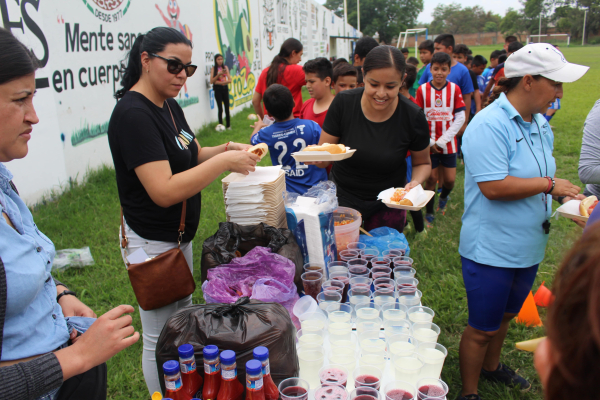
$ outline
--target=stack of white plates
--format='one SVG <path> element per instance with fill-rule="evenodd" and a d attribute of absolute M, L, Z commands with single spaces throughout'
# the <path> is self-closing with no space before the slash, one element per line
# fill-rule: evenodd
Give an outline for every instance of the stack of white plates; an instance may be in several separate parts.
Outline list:
<path fill-rule="evenodd" d="M 287 224 L 283 196 L 286 187 L 285 182 L 285 173 L 279 165 L 272 167 L 256 167 L 256 171 L 246 175 L 232 173 L 222 180 L 222 185 L 227 217 L 227 221 L 236 223 L 240 225 L 255 225 L 262 222 L 268 225 L 278 228 L 287 228 Z"/>

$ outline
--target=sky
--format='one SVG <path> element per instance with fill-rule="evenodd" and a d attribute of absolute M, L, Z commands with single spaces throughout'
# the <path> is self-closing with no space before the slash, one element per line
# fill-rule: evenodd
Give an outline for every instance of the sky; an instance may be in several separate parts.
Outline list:
<path fill-rule="evenodd" d="M 424 0 L 424 7 L 423 11 L 418 18 L 418 22 L 425 22 L 427 23 L 432 21 L 432 15 L 433 11 L 438 4 L 450 4 L 453 2 L 459 3 L 464 7 L 472 7 L 476 5 L 482 5 L 480 0 L 447 0 L 443 1 L 435 0 Z M 516 9 L 522 8 L 518 0 L 486 0 L 483 6 L 486 12 L 491 11 L 499 14 L 503 16 L 509 7 Z M 315 0 L 323 5 L 326 0 Z"/>

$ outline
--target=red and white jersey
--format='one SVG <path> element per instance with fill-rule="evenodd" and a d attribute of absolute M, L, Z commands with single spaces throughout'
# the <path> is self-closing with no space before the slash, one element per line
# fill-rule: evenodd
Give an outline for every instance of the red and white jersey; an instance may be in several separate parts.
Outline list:
<path fill-rule="evenodd" d="M 455 113 L 466 109 L 459 86 L 451 82 L 447 81 L 445 86 L 441 89 L 437 89 L 429 82 L 424 84 L 419 87 L 416 93 L 416 103 L 423 109 L 429 125 L 431 139 L 436 141 L 443 135 L 453 122 Z M 443 149 L 443 154 L 452 154 L 458 152 L 456 137 L 452 138 Z"/>

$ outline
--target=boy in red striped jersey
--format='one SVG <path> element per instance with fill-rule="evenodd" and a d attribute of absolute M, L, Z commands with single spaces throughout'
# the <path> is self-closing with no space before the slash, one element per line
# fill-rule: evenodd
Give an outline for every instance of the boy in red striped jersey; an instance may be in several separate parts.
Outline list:
<path fill-rule="evenodd" d="M 466 107 L 459 86 L 446 80 L 450 72 L 452 60 L 448 54 L 441 52 L 434 54 L 431 60 L 431 70 L 432 80 L 420 86 L 416 94 L 416 102 L 424 110 L 429 126 L 431 135 L 430 142 L 431 150 L 432 172 L 426 184 L 426 190 L 434 190 L 438 179 L 439 164 L 443 165 L 443 181 L 442 192 L 440 196 L 438 210 L 444 214 L 451 190 L 453 189 L 456 175 L 457 146 L 456 135 L 464 123 Z M 434 220 L 435 195 L 426 206 L 426 218 L 429 228 Z"/>

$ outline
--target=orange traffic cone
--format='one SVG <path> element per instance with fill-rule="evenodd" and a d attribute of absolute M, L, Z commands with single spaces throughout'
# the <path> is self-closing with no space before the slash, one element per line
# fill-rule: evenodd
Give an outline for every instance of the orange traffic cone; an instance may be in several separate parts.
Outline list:
<path fill-rule="evenodd" d="M 555 297 L 549 289 L 544 286 L 545 280 L 540 286 L 536 293 L 534 297 L 535 303 L 538 306 L 543 307 L 547 307 L 551 305 Z"/>
<path fill-rule="evenodd" d="M 516 322 L 519 323 L 525 324 L 528 326 L 543 326 L 542 322 L 539 315 L 532 292 L 530 292 L 523 305 L 517 317 Z"/>

